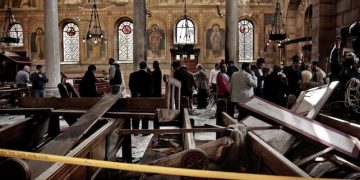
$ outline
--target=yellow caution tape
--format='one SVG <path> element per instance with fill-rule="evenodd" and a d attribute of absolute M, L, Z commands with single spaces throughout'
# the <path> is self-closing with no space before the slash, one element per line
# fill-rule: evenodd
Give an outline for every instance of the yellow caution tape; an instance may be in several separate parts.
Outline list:
<path fill-rule="evenodd" d="M 178 168 L 167 167 L 147 165 L 132 164 L 126 163 L 115 162 L 96 160 L 63 156 L 28 152 L 4 149 L 0 149 L 0 156 L 26 159 L 33 160 L 61 163 L 77 165 L 104 168 L 132 171 L 148 173 L 163 174 L 180 176 L 184 176 L 204 178 L 225 179 L 249 179 L 253 180 L 276 179 L 282 179 L 286 180 L 293 179 L 302 179 L 304 178 L 296 177 L 277 176 L 267 175 L 250 174 L 240 173 L 226 172 L 203 170 L 198 170 Z"/>

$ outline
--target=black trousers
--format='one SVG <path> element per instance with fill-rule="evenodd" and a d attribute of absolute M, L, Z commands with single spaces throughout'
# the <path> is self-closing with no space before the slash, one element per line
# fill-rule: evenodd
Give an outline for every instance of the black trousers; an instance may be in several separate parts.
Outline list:
<path fill-rule="evenodd" d="M 140 119 L 138 119 L 132 118 L 132 129 L 139 129 L 139 127 Z M 148 120 L 141 119 L 142 123 L 142 129 L 148 129 Z"/>
<path fill-rule="evenodd" d="M 207 89 L 199 89 L 197 99 L 198 97 L 198 108 L 206 108 L 208 104 L 207 100 L 208 96 Z"/>

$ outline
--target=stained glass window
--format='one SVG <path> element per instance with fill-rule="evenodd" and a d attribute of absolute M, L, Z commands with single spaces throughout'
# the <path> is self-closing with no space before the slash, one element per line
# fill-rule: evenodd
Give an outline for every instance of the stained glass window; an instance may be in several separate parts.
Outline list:
<path fill-rule="evenodd" d="M 175 34 L 175 38 L 176 38 L 175 44 L 194 44 L 195 42 L 195 30 L 194 23 L 190 20 L 186 18 L 185 18 L 181 20 L 176 24 Z"/>
<path fill-rule="evenodd" d="M 118 55 L 119 63 L 133 63 L 133 23 L 129 21 L 125 21 L 121 22 L 118 28 Z"/>
<path fill-rule="evenodd" d="M 23 30 L 21 25 L 17 23 L 13 24 L 12 23 L 12 27 L 11 25 L 9 33 L 10 37 L 15 38 L 19 38 L 19 43 L 9 43 L 9 46 L 16 47 L 20 47 L 24 46 L 23 39 Z"/>
<path fill-rule="evenodd" d="M 254 59 L 253 55 L 254 53 L 254 28 L 252 22 L 251 22 L 247 20 L 242 20 L 240 21 L 239 22 L 239 62 L 252 62 Z"/>
<path fill-rule="evenodd" d="M 79 27 L 74 23 L 68 23 L 64 26 L 62 36 L 63 34 L 63 63 L 70 64 L 74 64 L 79 62 L 80 60 L 80 55 L 79 46 L 80 48 L 79 39 Z"/>

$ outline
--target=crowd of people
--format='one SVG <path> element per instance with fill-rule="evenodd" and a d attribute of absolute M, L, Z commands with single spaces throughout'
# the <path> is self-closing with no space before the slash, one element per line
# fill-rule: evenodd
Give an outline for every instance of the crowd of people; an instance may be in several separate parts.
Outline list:
<path fill-rule="evenodd" d="M 266 65 L 266 60 L 259 57 L 253 65 L 247 62 L 241 63 L 240 68 L 236 67 L 233 61 L 228 61 L 226 64 L 224 60 L 215 64 L 213 69 L 208 73 L 202 64 L 197 64 L 196 68 L 196 72 L 190 72 L 185 65 L 181 65 L 181 61 L 175 61 L 172 63 L 173 73 L 173 77 L 181 82 L 181 96 L 189 97 L 190 108 L 193 108 L 193 101 L 197 102 L 197 108 L 202 109 L 207 108 L 210 95 L 215 99 L 221 98 L 227 101 L 227 110 L 229 115 L 234 116 L 236 107 L 241 114 L 238 104 L 246 99 L 254 95 L 289 109 L 299 95 L 301 91 L 325 84 L 329 81 L 333 81 L 338 80 L 340 83 L 338 95 L 340 100 L 344 99 L 344 94 L 347 88 L 346 83 L 352 78 L 360 79 L 359 66 L 359 47 L 355 45 L 360 44 L 360 23 L 354 23 L 350 28 L 350 35 L 354 36 L 353 42 L 354 46 L 354 53 L 350 52 L 342 53 L 340 51 L 341 39 L 337 37 L 330 55 L 330 60 L 331 72 L 328 77 L 325 72 L 319 67 L 319 61 L 314 61 L 309 64 L 302 63 L 298 55 L 292 56 L 292 64 L 285 67 L 274 65 L 271 70 Z M 153 61 L 153 71 L 148 68 L 146 60 L 139 63 L 139 71 L 131 72 L 129 80 L 129 88 L 131 92 L 131 97 L 162 97 L 161 89 L 162 75 L 158 61 Z M 28 83 L 32 83 L 31 97 L 45 97 L 45 84 L 49 81 L 42 69 L 42 65 L 38 65 L 35 72 L 30 75 L 30 67 L 26 66 L 17 73 L 16 80 L 18 88 L 27 88 Z M 124 78 L 123 74 L 120 69 L 120 65 L 116 63 L 114 58 L 109 58 L 109 75 L 108 79 L 112 94 L 122 93 L 124 98 L 126 96 Z M 80 97 L 98 97 L 99 95 L 96 89 L 96 84 L 97 80 L 95 77 L 96 65 L 90 64 L 79 85 Z M 134 126 L 138 126 L 137 122 Z"/>
<path fill-rule="evenodd" d="M 238 104 L 248 98 L 254 95 L 284 107 L 290 107 L 295 101 L 300 92 L 307 89 L 321 85 L 326 83 L 326 73 L 319 67 L 319 63 L 315 61 L 310 64 L 303 64 L 298 56 L 294 55 L 292 58 L 292 64 L 286 67 L 274 66 L 271 70 L 266 67 L 266 62 L 264 58 L 258 58 L 255 64 L 246 63 L 241 63 L 240 70 L 235 66 L 233 60 L 227 63 L 223 60 L 215 64 L 213 69 L 207 74 L 202 64 L 197 65 L 197 72 L 193 73 L 187 70 L 186 66 L 182 66 L 178 60 L 172 64 L 174 71 L 174 78 L 178 79 L 182 84 L 181 92 L 181 96 L 185 96 L 189 98 L 191 103 L 194 95 L 193 90 L 197 89 L 196 98 L 197 96 L 198 109 L 207 108 L 209 94 L 214 94 L 216 99 L 221 98 L 227 101 L 227 113 L 233 117 L 236 109 L 240 112 Z"/>

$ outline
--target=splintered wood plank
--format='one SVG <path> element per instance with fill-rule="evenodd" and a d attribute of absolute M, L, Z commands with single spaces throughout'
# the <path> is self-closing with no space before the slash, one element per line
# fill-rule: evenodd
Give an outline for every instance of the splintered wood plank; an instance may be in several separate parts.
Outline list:
<path fill-rule="evenodd" d="M 184 136 L 183 140 L 184 138 L 183 144 L 184 150 L 190 149 L 194 149 L 196 147 L 195 140 L 193 133 L 184 133 L 183 136 Z M 184 107 L 183 118 L 183 128 L 186 129 L 191 129 L 192 127 L 190 122 L 190 118 L 188 112 L 189 111 L 185 108 Z"/>
<path fill-rule="evenodd" d="M 309 178 L 310 176 L 290 161 L 287 159 L 264 141 L 253 132 L 248 132 L 247 139 L 248 143 L 247 143 L 250 150 L 251 151 L 259 157 L 259 159 L 262 159 L 269 169 L 270 169 L 275 173 L 279 175 L 300 176 Z M 223 113 L 223 117 L 224 125 L 226 126 L 240 124 L 236 120 L 232 118 L 225 113 Z M 258 125 L 265 125 L 262 123 L 258 123 Z"/>
<path fill-rule="evenodd" d="M 254 130 L 253 132 L 272 147 L 276 150 L 281 154 L 285 154 L 291 147 L 291 145 L 295 142 L 296 138 L 296 137 L 281 129 L 270 129 L 268 130 Z M 256 118 L 252 116 L 248 116 L 244 120 L 240 121 L 245 124 L 249 129 L 264 126 L 269 126 L 269 124 Z"/>
<path fill-rule="evenodd" d="M 120 97 L 120 94 L 114 95 L 109 94 L 103 97 L 83 115 L 66 131 L 55 138 L 44 146 L 40 152 L 45 154 L 64 155 L 70 151 L 73 147 L 83 136 L 97 121 L 101 117 L 106 113 L 106 111 L 112 107 Z M 49 168 L 52 163 L 43 162 L 35 161 L 31 161 L 27 164 L 31 167 L 32 173 L 35 177 L 45 170 Z"/>
<path fill-rule="evenodd" d="M 178 119 L 178 118 L 180 114 L 180 110 L 164 109 L 157 109 L 156 112 L 156 117 L 158 118 L 158 122 L 167 122 L 172 121 L 176 119 Z"/>
<path fill-rule="evenodd" d="M 324 145 L 329 147 L 334 146 L 336 150 L 344 154 L 354 158 L 358 157 L 360 147 L 360 143 L 358 139 L 321 123 L 300 115 L 294 113 L 289 110 L 256 97 L 252 97 L 239 104 L 244 109 L 248 111 L 248 113 L 264 120 L 271 124 L 278 124 L 283 125 L 286 129 L 296 133 L 306 138 L 320 143 Z"/>
<path fill-rule="evenodd" d="M 202 150 L 210 160 L 216 161 L 218 159 L 216 159 L 220 151 L 225 147 L 229 147 L 233 142 L 234 141 L 230 138 L 228 137 L 224 137 L 217 140 L 197 146 L 196 148 Z M 149 162 L 143 162 L 150 165 L 154 165 L 170 167 L 180 167 L 182 158 L 187 151 L 181 151 L 181 152 L 170 155 L 163 158 L 159 159 Z"/>
<path fill-rule="evenodd" d="M 346 133 L 355 137 L 359 139 L 360 137 L 360 125 L 355 123 L 353 123 L 337 118 L 323 114 L 320 113 L 317 118 L 317 121 L 332 127 Z"/>
<path fill-rule="evenodd" d="M 155 113 L 134 112 L 107 112 L 102 116 L 104 117 L 115 118 L 119 118 L 123 119 L 132 118 L 147 119 L 151 120 L 155 119 Z M 80 117 L 88 111 L 86 110 L 71 110 L 57 109 L 59 110 L 54 110 L 52 111 L 52 115 L 60 116 L 73 117 Z M 1 113 L 1 108 L 0 111 Z"/>
<path fill-rule="evenodd" d="M 223 132 L 227 130 L 227 128 L 192 128 L 190 129 L 119 129 L 116 131 L 120 134 L 173 134 L 186 133 L 190 133 L 209 132 Z"/>

